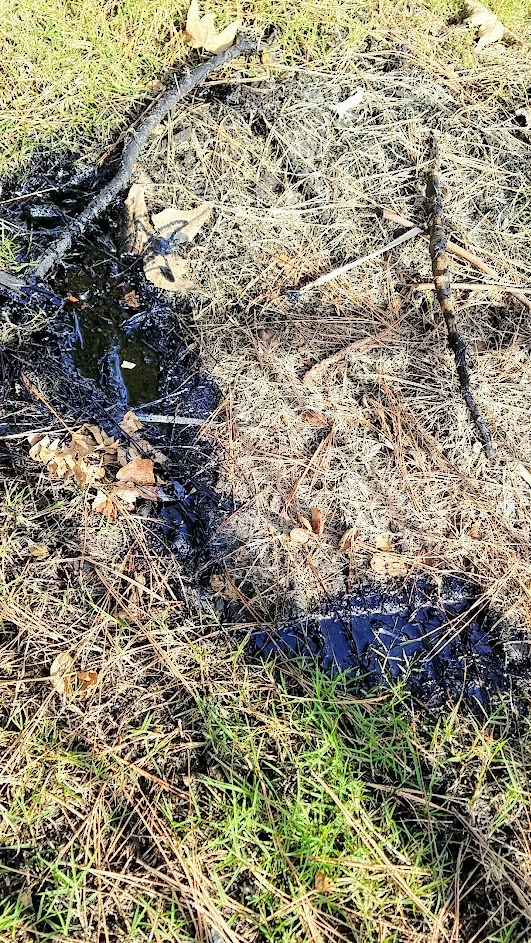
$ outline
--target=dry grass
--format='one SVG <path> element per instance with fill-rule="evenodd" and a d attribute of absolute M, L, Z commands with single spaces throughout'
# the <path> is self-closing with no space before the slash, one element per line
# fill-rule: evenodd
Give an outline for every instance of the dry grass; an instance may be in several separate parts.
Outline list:
<path fill-rule="evenodd" d="M 394 229 L 378 217 L 377 208 L 388 207 L 421 223 L 425 219 L 423 178 L 430 131 L 438 129 L 451 238 L 473 248 L 511 284 L 529 284 L 528 209 L 530 147 L 511 118 L 523 76 L 510 56 L 493 54 L 488 78 L 483 74 L 434 76 L 417 65 L 407 67 L 378 52 L 357 57 L 344 75 L 291 75 L 267 87 L 239 86 L 221 102 L 198 102 L 176 119 L 144 163 L 153 181 L 150 204 L 190 206 L 203 199 L 214 207 L 214 221 L 207 235 L 190 251 L 197 279 L 205 291 L 194 299 L 191 337 L 200 333 L 202 356 L 223 390 L 225 425 L 212 433 L 224 453 L 224 487 L 239 504 L 225 531 L 236 547 L 225 565 L 262 612 L 309 603 L 339 590 L 365 570 L 368 556 L 361 551 L 349 560 L 336 549 L 343 531 L 355 527 L 364 546 L 387 534 L 415 571 L 475 573 L 493 604 L 528 621 L 530 491 L 520 468 L 528 465 L 531 445 L 528 401 L 529 314 L 516 300 L 492 291 L 465 293 L 459 297 L 459 321 L 468 345 L 475 392 L 499 446 L 495 460 L 487 463 L 457 390 L 454 369 L 432 293 L 416 294 L 410 286 L 431 276 L 426 242 L 413 241 L 294 302 L 286 289 L 389 242 Z M 288 533 L 313 506 L 321 508 L 327 523 L 323 539 L 302 550 L 289 541 Z M 334 104 L 359 84 L 367 90 L 364 103 L 342 123 L 334 114 Z M 305 382 L 307 370 L 326 356 L 354 343 L 351 353 Z M 452 268 L 456 279 L 478 280 L 478 274 L 456 259 Z M 510 105 L 484 93 L 503 77 Z M 325 429 L 305 422 L 306 410 L 315 410 L 325 418 Z M 192 129 L 188 143 L 172 144 L 174 134 L 184 126 Z M 475 523 L 479 540 L 469 533 Z"/>
<path fill-rule="evenodd" d="M 362 943 L 526 943 L 531 912 L 529 829 L 529 721 L 522 713 L 526 693 L 503 699 L 489 717 L 473 718 L 458 704 L 435 717 L 400 688 L 370 697 L 342 678 L 324 678 L 319 669 L 251 660 L 233 627 L 220 624 L 217 594 L 190 592 L 154 521 L 140 514 L 96 525 L 85 494 L 46 479 L 26 458 L 24 442 L 4 442 L 6 493 L 0 519 L 1 615 L 0 941 L 283 943 L 353 939 Z M 407 35 L 407 24 L 424 31 L 402 7 L 382 3 L 371 50 L 354 55 L 345 35 L 332 56 L 330 39 L 299 22 L 279 40 L 291 65 L 261 62 L 240 75 L 241 85 L 220 82 L 172 117 L 142 168 L 151 176 L 150 206 L 212 204 L 214 217 L 189 252 L 202 292 L 190 298 L 190 316 L 180 324 L 222 390 L 223 401 L 207 434 L 218 447 L 220 488 L 237 506 L 218 534 L 234 549 L 218 561 L 227 581 L 214 583 L 222 595 L 236 592 L 257 619 L 303 610 L 370 574 L 367 564 L 377 537 L 388 536 L 413 573 L 472 573 L 503 618 L 509 660 L 514 625 L 529 629 L 529 486 L 519 466 L 530 468 L 529 317 L 514 300 L 489 292 L 463 295 L 458 316 L 469 345 L 475 391 L 499 446 L 494 461 L 486 462 L 456 388 L 453 366 L 432 295 L 418 296 L 410 285 L 430 276 L 425 242 L 409 243 L 297 302 L 284 289 L 388 242 L 394 233 L 375 211 L 384 205 L 421 222 L 428 133 L 438 129 L 453 239 L 471 245 L 511 283 L 529 285 L 529 148 L 511 119 L 531 81 L 524 49 L 495 47 L 477 64 L 463 30 L 447 25 L 454 5 L 430 21 L 436 53 Z M 99 684 L 89 699 L 61 698 L 50 689 L 49 666 L 60 651 L 69 651 L 77 668 L 98 671 Z M 325 514 L 325 534 L 305 548 L 294 546 L 288 533 L 314 505 Z M 5 402 L 5 420 L 47 426 L 50 415 L 18 394 Z M 333 106 L 359 84 L 367 90 L 364 105 L 341 124 Z M 348 345 L 356 345 L 307 384 L 307 369 Z M 339 537 L 351 526 L 360 532 L 351 556 L 338 552 Z M 91 127 L 91 96 L 81 124 L 67 122 L 66 137 Z M 477 280 L 477 274 L 455 261 L 455 277 Z M 309 11 L 321 26 L 328 7 L 319 3 Z M 32 543 L 47 544 L 48 558 L 32 556 Z M 307 422 L 308 409 L 325 417 L 321 428 Z M 263 8 L 262 24 L 275 19 L 273 6 Z M 313 71 L 300 68 L 311 55 Z"/>

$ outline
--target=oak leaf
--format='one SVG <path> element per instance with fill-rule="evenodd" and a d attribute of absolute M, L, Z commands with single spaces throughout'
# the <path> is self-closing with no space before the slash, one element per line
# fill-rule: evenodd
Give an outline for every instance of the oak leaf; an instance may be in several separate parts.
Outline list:
<path fill-rule="evenodd" d="M 215 28 L 215 13 L 210 13 L 200 16 L 198 0 L 192 0 L 187 15 L 185 38 L 186 43 L 195 49 L 203 49 L 209 52 L 218 53 L 226 50 L 232 45 L 240 25 L 239 21 L 235 21 L 218 34 Z"/>

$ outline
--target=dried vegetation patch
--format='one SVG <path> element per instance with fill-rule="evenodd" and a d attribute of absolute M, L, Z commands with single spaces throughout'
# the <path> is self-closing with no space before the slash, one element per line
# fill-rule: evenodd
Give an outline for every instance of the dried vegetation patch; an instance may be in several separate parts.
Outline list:
<path fill-rule="evenodd" d="M 211 205 L 213 217 L 186 255 L 200 290 L 191 296 L 194 313 L 189 336 L 200 334 L 202 354 L 225 395 L 223 425 L 212 433 L 223 452 L 224 487 L 239 505 L 225 528 L 237 547 L 225 564 L 263 613 L 297 602 L 300 607 L 344 588 L 346 579 L 357 579 L 378 539 L 387 536 L 411 572 L 473 572 L 495 605 L 528 619 L 530 477 L 529 368 L 529 309 L 507 294 L 480 286 L 487 278 L 461 260 L 453 260 L 454 280 L 480 285 L 478 289 L 457 292 L 459 324 L 468 345 L 475 392 L 499 447 L 495 459 L 486 461 L 459 393 L 441 319 L 432 291 L 416 291 L 414 285 L 431 281 L 427 241 L 418 238 L 299 298 L 288 291 L 348 260 L 362 257 L 392 240 L 398 228 L 381 217 L 383 207 L 425 225 L 424 177 L 430 132 L 439 133 L 450 238 L 474 252 L 499 273 L 501 283 L 529 287 L 529 192 L 530 144 L 514 119 L 522 76 L 508 53 L 492 57 L 487 70 L 458 75 L 448 68 L 437 77 L 416 63 L 378 52 L 353 58 L 352 68 L 341 75 L 286 74 L 271 84 L 228 86 L 172 119 L 144 162 L 151 207 Z M 325 522 L 323 537 L 302 546 L 288 536 L 314 508 L 320 509 Z M 356 86 L 365 90 L 364 101 L 340 119 L 335 108 Z M 362 550 L 346 556 L 338 548 L 347 529 L 358 531 Z M 507 107 L 488 93 L 497 79 L 505 83 Z"/>

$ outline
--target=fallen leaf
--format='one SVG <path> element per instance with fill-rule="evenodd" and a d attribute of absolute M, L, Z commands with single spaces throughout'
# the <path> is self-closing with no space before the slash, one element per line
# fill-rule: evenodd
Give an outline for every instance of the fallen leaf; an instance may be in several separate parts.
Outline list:
<path fill-rule="evenodd" d="M 330 893 L 336 889 L 336 885 L 326 873 L 322 871 L 318 871 L 315 875 L 314 883 L 315 889 L 318 893 L 325 894 Z"/>
<path fill-rule="evenodd" d="M 388 537 L 380 536 L 375 539 L 375 547 L 379 550 L 381 550 L 386 552 L 390 552 L 392 550 L 390 538 Z"/>
<path fill-rule="evenodd" d="M 28 545 L 28 549 L 30 553 L 34 558 L 42 560 L 47 558 L 50 552 L 47 544 L 43 543 L 34 542 L 30 541 Z"/>
<path fill-rule="evenodd" d="M 476 540 L 480 539 L 480 534 L 479 527 L 477 523 L 478 522 L 473 522 L 470 528 L 469 534 L 472 539 Z"/>
<path fill-rule="evenodd" d="M 324 532 L 324 519 L 321 510 L 316 507 L 312 507 L 311 512 L 311 523 L 313 532 L 318 536 L 322 536 Z"/>
<path fill-rule="evenodd" d="M 73 660 L 69 652 L 64 651 L 57 655 L 50 668 L 50 678 L 53 689 L 62 696 L 70 694 L 72 689 L 71 682 L 72 676 Z"/>
<path fill-rule="evenodd" d="M 153 229 L 149 219 L 145 196 L 146 185 L 140 183 L 136 183 L 131 186 L 124 204 L 125 210 L 125 217 L 122 232 L 122 242 L 124 251 L 130 254 L 140 255 L 152 235 Z"/>
<path fill-rule="evenodd" d="M 66 299 L 66 300 L 71 302 L 73 303 L 77 303 L 79 302 L 79 298 L 76 298 L 78 297 L 72 295 L 68 295 Z"/>
<path fill-rule="evenodd" d="M 135 458 L 119 469 L 116 475 L 117 480 L 130 482 L 141 485 L 150 485 L 155 483 L 154 472 L 154 463 L 151 459 Z"/>
<path fill-rule="evenodd" d="M 468 0 L 466 7 L 468 15 L 464 20 L 465 24 L 474 27 L 479 27 L 479 39 L 476 45 L 476 51 L 479 52 L 488 45 L 499 41 L 504 38 L 511 38 L 512 35 L 494 13 L 477 0 Z"/>
<path fill-rule="evenodd" d="M 83 699 L 89 696 L 97 685 L 99 680 L 98 675 L 95 671 L 89 670 L 84 671 L 78 671 L 76 675 L 78 687 L 77 693 L 79 698 Z"/>
<path fill-rule="evenodd" d="M 303 411 L 300 415 L 300 419 L 307 424 L 316 427 L 324 427 L 328 426 L 328 422 L 325 416 L 321 413 L 311 409 Z"/>
<path fill-rule="evenodd" d="M 143 425 L 140 419 L 132 411 L 128 411 L 124 416 L 120 423 L 120 427 L 126 434 L 133 435 L 139 430 L 143 429 Z"/>
<path fill-rule="evenodd" d="M 311 523 L 307 518 L 301 515 L 299 515 L 299 519 L 302 526 L 304 528 L 312 535 L 313 531 Z"/>
<path fill-rule="evenodd" d="M 124 295 L 124 301 L 127 306 L 133 308 L 138 308 L 140 305 L 140 300 L 135 290 L 131 290 Z"/>
<path fill-rule="evenodd" d="M 290 532 L 290 539 L 294 542 L 302 545 L 307 543 L 311 538 L 311 532 L 305 528 L 299 527 L 294 527 Z"/>
<path fill-rule="evenodd" d="M 184 294 L 200 290 L 200 286 L 192 280 L 190 265 L 188 261 L 179 257 L 175 254 L 164 255 L 158 254 L 145 261 L 144 272 L 147 279 L 155 286 L 169 292 L 179 292 Z"/>
<path fill-rule="evenodd" d="M 189 211 L 169 207 L 152 216 L 152 221 L 157 234 L 162 239 L 185 245 L 191 242 L 210 218 L 212 210 L 209 206 L 203 204 Z"/>
<path fill-rule="evenodd" d="M 91 507 L 92 511 L 108 518 L 111 523 L 117 520 L 118 513 L 118 509 L 116 504 L 108 494 L 99 489 L 92 503 Z"/>
<path fill-rule="evenodd" d="M 204 50 L 215 53 L 221 52 L 229 48 L 233 43 L 240 26 L 240 21 L 236 21 L 225 28 L 221 33 L 217 33 L 215 27 L 215 13 L 209 13 L 201 17 L 199 11 L 198 0 L 192 0 L 188 11 L 186 24 L 185 41 L 191 48 Z"/>
<path fill-rule="evenodd" d="M 374 573 L 384 576 L 397 576 L 406 575 L 408 571 L 408 567 L 405 561 L 399 554 L 386 552 L 382 551 L 378 551 L 370 560 L 370 566 Z"/>
<path fill-rule="evenodd" d="M 136 366 L 136 364 L 130 361 L 124 360 L 121 364 L 121 368 L 124 369 L 134 369 Z"/>
<path fill-rule="evenodd" d="M 365 95 L 365 89 L 359 86 L 352 95 L 342 102 L 339 103 L 334 107 L 339 117 L 343 117 L 347 112 L 357 107 L 363 102 Z"/>
<path fill-rule="evenodd" d="M 352 527 L 345 532 L 342 537 L 339 543 L 339 551 L 343 553 L 348 552 L 353 548 L 354 543 L 357 539 L 359 537 L 360 533 L 358 529 L 354 527 Z"/>

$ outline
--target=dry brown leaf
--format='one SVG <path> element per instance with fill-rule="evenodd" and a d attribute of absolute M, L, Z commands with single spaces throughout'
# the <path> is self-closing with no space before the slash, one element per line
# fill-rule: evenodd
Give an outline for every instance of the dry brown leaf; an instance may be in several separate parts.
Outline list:
<path fill-rule="evenodd" d="M 311 530 L 306 529 L 302 527 L 294 527 L 290 532 L 290 539 L 295 543 L 303 545 L 307 543 L 311 538 Z"/>
<path fill-rule="evenodd" d="M 134 289 L 124 294 L 124 301 L 127 306 L 133 308 L 138 308 L 140 305 L 140 301 L 139 297 Z"/>
<path fill-rule="evenodd" d="M 476 50 L 479 52 L 488 45 L 499 41 L 504 38 L 511 38 L 512 35 L 494 13 L 477 0 L 468 0 L 466 5 L 468 15 L 463 22 L 473 27 L 479 27 L 479 39 L 476 45 Z"/>
<path fill-rule="evenodd" d="M 303 411 L 300 415 L 300 419 L 307 424 L 318 428 L 322 428 L 328 426 L 328 422 L 325 416 L 320 412 L 308 409 Z"/>
<path fill-rule="evenodd" d="M 336 888 L 336 886 L 332 879 L 323 871 L 318 871 L 315 875 L 314 883 L 315 889 L 318 893 L 325 894 L 333 892 Z"/>
<path fill-rule="evenodd" d="M 480 538 L 480 534 L 479 527 L 477 523 L 478 522 L 473 522 L 470 528 L 470 537 L 475 540 L 481 539 Z"/>
<path fill-rule="evenodd" d="M 201 17 L 199 11 L 198 0 L 192 0 L 188 11 L 186 24 L 185 41 L 191 48 L 204 50 L 215 53 L 221 52 L 229 48 L 233 43 L 240 26 L 239 21 L 235 21 L 218 34 L 215 28 L 215 13 L 209 13 Z"/>
<path fill-rule="evenodd" d="M 139 418 L 132 411 L 128 411 L 124 416 L 120 423 L 120 427 L 125 433 L 133 436 L 139 430 L 143 429 L 143 425 Z"/>
<path fill-rule="evenodd" d="M 408 567 L 405 561 L 399 554 L 381 551 L 377 551 L 370 560 L 370 566 L 374 573 L 384 576 L 399 576 L 406 575 L 408 571 Z"/>
<path fill-rule="evenodd" d="M 311 507 L 311 524 L 313 532 L 318 536 L 322 536 L 324 532 L 324 518 L 322 513 L 320 509 L 316 507 Z"/>
<path fill-rule="evenodd" d="M 124 251 L 131 254 L 139 255 L 142 251 L 152 235 L 153 229 L 149 219 L 145 196 L 145 184 L 136 183 L 131 186 L 125 202 L 125 217 L 122 235 Z"/>
<path fill-rule="evenodd" d="M 70 694 L 72 689 L 71 681 L 72 679 L 73 660 L 69 652 L 64 651 L 57 655 L 50 668 L 50 678 L 53 689 L 62 696 Z"/>
<path fill-rule="evenodd" d="M 311 523 L 307 518 L 301 515 L 299 515 L 299 520 L 303 528 L 305 528 L 312 535 L 313 531 Z"/>
<path fill-rule="evenodd" d="M 31 555 L 35 558 L 40 560 L 45 559 L 49 557 L 50 552 L 49 548 L 47 544 L 43 543 L 34 542 L 30 541 L 28 544 L 28 549 Z"/>
<path fill-rule="evenodd" d="M 97 686 L 99 678 L 97 672 L 90 670 L 76 672 L 77 684 L 77 696 L 81 699 L 85 699 L 93 693 L 93 689 Z"/>
<path fill-rule="evenodd" d="M 191 242 L 210 218 L 212 210 L 209 206 L 203 204 L 191 210 L 183 210 L 173 207 L 169 207 L 152 216 L 152 221 L 158 235 L 165 240 L 171 239 L 177 243 L 185 245 Z"/>
<path fill-rule="evenodd" d="M 353 548 L 354 543 L 357 539 L 359 537 L 360 533 L 358 529 L 354 527 L 352 527 L 345 532 L 342 537 L 339 543 L 339 551 L 343 553 L 348 552 Z"/>
<path fill-rule="evenodd" d="M 173 253 L 166 255 L 156 255 L 146 261 L 144 271 L 146 278 L 157 287 L 169 292 L 189 293 L 200 290 L 200 286 L 192 280 L 189 262 Z"/>
<path fill-rule="evenodd" d="M 391 552 L 392 548 L 390 538 L 386 536 L 378 536 L 375 541 L 375 547 L 379 550 L 387 552 Z"/>
<path fill-rule="evenodd" d="M 108 494 L 99 489 L 92 503 L 91 507 L 93 512 L 98 513 L 108 518 L 111 523 L 117 520 L 118 513 L 118 509 L 116 504 Z"/>
<path fill-rule="evenodd" d="M 124 481 L 142 485 L 152 485 L 155 483 L 154 472 L 154 464 L 151 459 L 139 458 L 135 458 L 118 470 L 116 477 L 118 481 Z"/>

